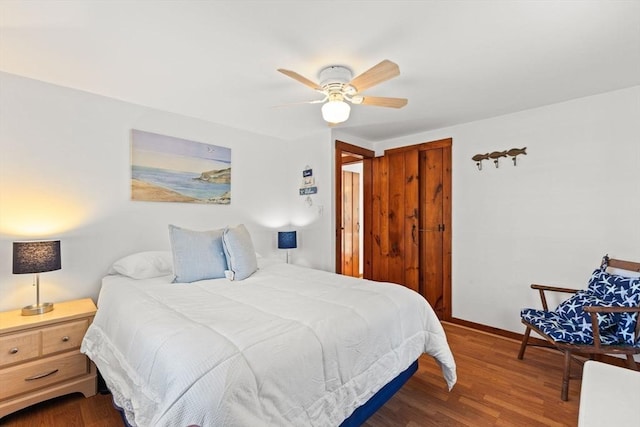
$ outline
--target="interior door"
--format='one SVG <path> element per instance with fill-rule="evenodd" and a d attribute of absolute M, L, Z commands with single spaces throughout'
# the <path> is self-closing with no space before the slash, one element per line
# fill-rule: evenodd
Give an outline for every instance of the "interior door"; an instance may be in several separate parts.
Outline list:
<path fill-rule="evenodd" d="M 362 213 L 362 220 L 359 224 L 359 232 L 362 237 L 362 249 L 363 255 L 359 258 L 359 262 L 363 262 L 363 273 L 366 278 L 371 269 L 371 259 L 370 254 L 372 250 L 371 235 L 368 229 L 372 219 L 371 205 L 372 193 L 372 160 L 375 155 L 374 151 L 336 140 L 335 155 L 335 256 L 335 273 L 343 274 L 343 262 L 342 258 L 343 252 L 343 210 L 342 206 L 344 201 L 342 179 L 343 166 L 358 162 L 362 163 L 362 183 L 359 190 L 363 194 L 361 207 Z"/>
<path fill-rule="evenodd" d="M 343 222 L 342 227 L 342 274 L 355 277 L 360 277 L 360 215 L 360 173 L 348 171 L 342 171 L 342 177 L 343 211 L 342 218 Z"/>
<path fill-rule="evenodd" d="M 395 282 L 415 290 L 424 296 L 431 304 L 439 318 L 447 320 L 452 318 L 451 297 L 451 229 L 451 161 L 452 138 L 414 145 L 386 150 L 384 156 L 373 157 L 373 151 L 354 159 L 352 154 L 360 148 L 336 141 L 336 166 L 359 160 L 363 162 L 364 223 L 360 231 L 364 236 L 363 266 L 365 279 Z M 336 272 L 346 272 L 347 268 L 342 261 L 344 236 L 342 216 L 344 202 L 342 181 L 343 175 L 341 170 L 336 175 L 336 192 L 340 195 L 336 199 Z"/>
<path fill-rule="evenodd" d="M 365 277 L 373 280 L 394 282 L 415 290 L 427 299 L 440 319 L 451 319 L 451 138 L 417 145 L 386 150 L 384 156 L 372 159 L 372 183 L 370 232 L 371 252 L 365 251 Z"/>
<path fill-rule="evenodd" d="M 451 317 L 450 296 L 451 253 L 450 214 L 450 148 L 445 147 L 420 151 L 419 169 L 420 181 L 419 187 L 420 201 L 420 292 L 430 303 L 440 319 Z"/>
<path fill-rule="evenodd" d="M 395 152 L 387 155 L 388 159 L 388 186 L 388 231 L 389 235 L 388 242 L 389 247 L 388 266 L 388 280 L 400 284 L 419 292 L 419 269 L 418 214 L 419 210 L 418 161 L 418 151 L 414 149 L 406 151 Z"/>

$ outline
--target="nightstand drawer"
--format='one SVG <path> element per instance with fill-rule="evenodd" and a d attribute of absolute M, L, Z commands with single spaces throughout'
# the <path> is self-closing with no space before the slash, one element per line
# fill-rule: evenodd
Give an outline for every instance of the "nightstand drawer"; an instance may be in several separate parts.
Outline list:
<path fill-rule="evenodd" d="M 0 337 L 0 367 L 26 360 L 38 357 L 40 353 L 39 341 L 40 337 L 40 331 L 31 331 L 29 332 L 13 334 Z"/>
<path fill-rule="evenodd" d="M 42 342 L 43 346 L 42 351 L 43 356 L 80 347 L 81 343 L 89 324 L 88 320 L 80 320 L 59 325 L 59 326 L 43 328 L 42 331 Z"/>
<path fill-rule="evenodd" d="M 80 353 L 76 353 L 71 355 L 63 355 L 47 358 L 13 367 L 6 368 L 0 371 L 0 400 L 31 391 L 89 373 L 89 364 L 86 357 Z"/>

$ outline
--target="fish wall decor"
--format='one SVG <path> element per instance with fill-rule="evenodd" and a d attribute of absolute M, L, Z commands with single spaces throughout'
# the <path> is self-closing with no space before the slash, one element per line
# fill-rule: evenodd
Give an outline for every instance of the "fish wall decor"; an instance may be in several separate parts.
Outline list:
<path fill-rule="evenodd" d="M 507 155 L 507 150 L 503 151 L 495 151 L 491 153 L 490 153 L 489 157 L 493 159 L 494 159 L 494 163 L 496 168 L 500 167 L 499 166 L 499 161 L 498 159 L 502 157 L 506 157 Z"/>
<path fill-rule="evenodd" d="M 475 154 L 472 159 L 476 164 L 478 170 L 482 170 L 482 161 L 484 160 L 493 159 L 496 168 L 500 167 L 499 166 L 499 159 L 506 156 L 512 157 L 513 163 L 515 167 L 517 165 L 516 161 L 516 157 L 520 155 L 527 155 L 526 150 L 527 146 L 522 148 L 513 148 L 508 150 L 500 151 L 494 151 L 490 153 L 479 154 Z"/>
<path fill-rule="evenodd" d="M 476 166 L 478 167 L 478 170 L 482 170 L 482 161 L 485 160 L 489 159 L 489 153 L 484 153 L 486 154 L 477 154 L 472 157 L 472 160 L 476 162 Z"/>
<path fill-rule="evenodd" d="M 516 157 L 519 155 L 526 155 L 526 148 L 528 147 L 524 147 L 519 149 L 517 148 L 513 148 L 507 151 L 507 155 L 511 157 L 512 157 L 513 163 L 515 167 L 516 165 Z"/>

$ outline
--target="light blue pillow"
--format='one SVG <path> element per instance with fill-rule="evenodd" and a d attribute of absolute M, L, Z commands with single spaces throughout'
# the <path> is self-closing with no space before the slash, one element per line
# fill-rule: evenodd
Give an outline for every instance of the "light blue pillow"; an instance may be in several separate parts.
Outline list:
<path fill-rule="evenodd" d="M 223 244 L 228 266 L 227 277 L 231 280 L 242 280 L 248 277 L 257 270 L 257 259 L 255 250 L 249 233 L 245 226 L 242 224 L 232 228 L 227 227 L 223 233 Z"/>
<path fill-rule="evenodd" d="M 169 231 L 173 260 L 174 282 L 188 283 L 200 280 L 219 278 L 225 277 L 225 271 L 228 267 L 223 247 L 222 238 L 223 230 L 199 231 L 188 230 L 169 224 Z"/>

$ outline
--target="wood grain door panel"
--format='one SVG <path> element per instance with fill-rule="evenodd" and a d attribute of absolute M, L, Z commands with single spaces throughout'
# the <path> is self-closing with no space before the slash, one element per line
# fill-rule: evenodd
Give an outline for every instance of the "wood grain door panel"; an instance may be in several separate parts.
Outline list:
<path fill-rule="evenodd" d="M 367 236 L 370 242 L 370 250 L 365 252 L 365 277 L 373 280 L 394 282 L 415 290 L 427 299 L 441 319 L 451 319 L 451 139 L 447 139 L 384 151 L 385 155 L 371 160 L 371 210 L 370 225 Z"/>
<path fill-rule="evenodd" d="M 443 217 L 443 196 L 442 149 L 420 151 L 420 204 L 421 208 L 420 217 L 421 231 L 420 235 L 421 241 L 421 263 L 420 292 L 429 301 L 439 318 L 442 318 L 444 305 L 443 276 L 443 232 L 445 228 Z"/>

